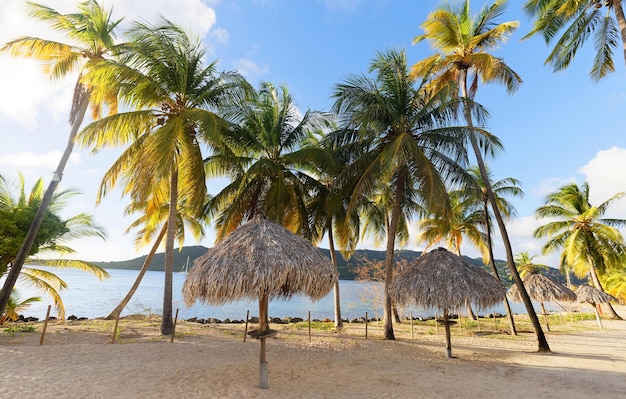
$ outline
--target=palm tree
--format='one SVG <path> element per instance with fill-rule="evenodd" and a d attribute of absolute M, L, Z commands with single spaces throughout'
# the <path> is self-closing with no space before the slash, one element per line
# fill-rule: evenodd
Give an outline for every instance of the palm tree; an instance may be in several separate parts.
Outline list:
<path fill-rule="evenodd" d="M 561 249 L 561 261 L 569 266 L 578 277 L 590 276 L 593 285 L 598 289 L 605 291 L 600 280 L 610 269 L 623 265 L 626 260 L 626 245 L 623 237 L 618 228 L 626 225 L 626 219 L 607 218 L 603 217 L 610 205 L 617 200 L 625 196 L 625 192 L 618 193 L 596 207 L 589 202 L 589 186 L 586 181 L 580 187 L 575 183 L 568 184 L 547 196 L 545 204 L 536 210 L 536 218 L 553 220 L 536 229 L 534 234 L 536 238 L 549 238 L 542 250 L 545 255 Z M 608 312 L 612 318 L 621 319 L 615 312 L 611 305 L 607 303 Z"/>
<path fill-rule="evenodd" d="M 474 18 L 471 14 L 469 0 L 464 0 L 457 9 L 449 5 L 445 5 L 430 14 L 421 26 L 426 33 L 414 37 L 414 44 L 426 40 L 434 47 L 442 51 L 412 66 L 412 73 L 420 77 L 433 72 L 440 76 L 432 83 L 435 87 L 452 81 L 458 84 L 463 102 L 462 112 L 469 127 L 474 127 L 473 102 L 478 86 L 479 77 L 484 83 L 500 83 L 506 86 L 507 92 L 513 93 L 521 83 L 521 78 L 502 59 L 495 57 L 488 52 L 507 40 L 509 35 L 519 26 L 519 22 L 508 22 L 496 24 L 496 19 L 503 14 L 508 4 L 507 0 L 497 0 L 491 5 L 485 5 Z M 470 134 L 469 139 L 476 158 L 478 167 L 504 243 L 508 267 L 517 286 L 536 333 L 539 352 L 549 352 L 550 349 L 529 297 L 515 267 L 512 250 L 505 224 L 492 189 L 477 138 Z M 469 85 L 470 74 L 474 74 Z"/>
<path fill-rule="evenodd" d="M 463 240 L 463 236 L 469 238 L 470 242 L 484 254 L 483 258 L 487 258 L 488 248 L 486 242 L 486 238 L 481 228 L 485 221 L 482 209 L 478 207 L 475 198 L 467 195 L 467 191 L 462 189 L 449 192 L 449 198 L 451 205 L 451 211 L 444 217 L 437 215 L 429 215 L 418 222 L 418 230 L 420 231 L 417 242 L 426 242 L 427 246 L 423 250 L 422 254 L 426 253 L 430 247 L 445 240 L 447 248 L 455 252 L 458 256 L 462 256 L 461 251 L 461 247 Z M 468 317 L 475 320 L 476 317 L 469 303 L 467 305 Z"/>
<path fill-rule="evenodd" d="M 140 213 L 140 217 L 131 223 L 126 233 L 135 228 L 139 229 L 136 234 L 135 245 L 139 247 L 152 243 L 151 248 L 133 284 L 126 295 L 114 309 L 107 315 L 106 319 L 114 319 L 118 317 L 133 297 L 149 267 L 167 231 L 167 218 L 169 214 L 169 205 L 166 198 L 158 198 L 159 194 L 166 197 L 168 190 L 155 190 L 148 202 L 139 204 L 133 203 L 126 208 L 126 214 Z M 202 215 L 185 215 L 186 202 L 181 200 L 177 208 L 179 213 L 177 217 L 176 237 L 180 247 L 184 246 L 186 227 L 191 231 L 194 237 L 198 242 L 204 235 L 204 225 L 208 223 L 207 218 Z"/>
<path fill-rule="evenodd" d="M 314 175 L 316 165 L 333 162 L 332 154 L 319 147 L 303 146 L 311 134 L 329 126 L 329 121 L 323 114 L 311 111 L 301 115 L 295 105 L 294 100 L 285 86 L 278 89 L 268 82 L 263 82 L 255 97 L 228 110 L 224 116 L 232 123 L 231 132 L 225 135 L 226 144 L 207 159 L 207 169 L 216 176 L 227 175 L 232 181 L 209 201 L 208 211 L 215 216 L 218 240 L 223 238 L 238 227 L 258 214 L 262 214 L 295 233 L 311 240 L 312 234 L 309 224 L 307 202 L 310 196 L 309 190 L 317 185 Z"/>
<path fill-rule="evenodd" d="M 380 54 L 371 63 L 370 70 L 376 77 L 352 76 L 335 88 L 333 109 L 347 129 L 346 141 L 357 143 L 368 150 L 345 170 L 343 179 L 355 181 L 352 192 L 351 207 L 356 206 L 386 185 L 392 190 L 389 201 L 393 206 L 384 215 L 390 215 L 387 231 L 385 269 L 384 339 L 395 339 L 392 322 L 392 305 L 388 290 L 393 277 L 394 248 L 399 224 L 403 214 L 403 202 L 408 193 L 416 193 L 424 207 L 446 211 L 447 207 L 446 182 L 454 182 L 462 178 L 465 172 L 462 167 L 466 162 L 466 152 L 462 142 L 467 132 L 466 128 L 449 127 L 454 115 L 447 89 L 432 94 L 425 91 L 425 80 L 419 84 L 409 73 L 404 51 L 391 50 Z M 490 135 L 484 134 L 486 144 L 492 143 Z"/>
<path fill-rule="evenodd" d="M 348 212 L 350 188 L 339 186 L 339 176 L 341 172 L 350 162 L 355 153 L 346 148 L 336 148 L 332 138 L 332 133 L 324 137 L 322 131 L 320 134 L 312 136 L 309 145 L 320 147 L 330 152 L 333 162 L 325 162 L 317 166 L 316 186 L 311 188 L 311 197 L 307 207 L 309 211 L 313 236 L 312 242 L 316 244 L 327 234 L 331 261 L 337 270 L 338 265 L 335 247 L 335 243 L 338 243 L 341 254 L 345 259 L 349 259 L 356 247 L 360 233 L 360 224 L 359 215 L 357 211 Z M 335 324 L 336 329 L 343 329 L 343 321 L 341 315 L 341 309 L 339 280 L 333 288 Z"/>
<path fill-rule="evenodd" d="M 549 266 L 542 264 L 533 263 L 533 259 L 537 256 L 535 255 L 530 255 L 528 251 L 524 251 L 519 253 L 515 257 L 516 266 L 519 272 L 521 278 L 523 278 L 530 274 L 537 273 L 543 274 L 544 271 L 548 270 Z"/>
<path fill-rule="evenodd" d="M 116 112 L 115 97 L 108 92 L 108 87 L 96 87 L 83 80 L 83 74 L 106 57 L 115 54 L 120 46 L 114 43 L 114 30 L 122 20 L 112 20 L 112 10 L 108 11 L 101 7 L 96 0 L 88 0 L 78 6 L 79 13 L 61 14 L 51 8 L 32 2 L 27 3 L 31 9 L 30 17 L 50 23 L 53 29 L 63 32 L 69 40 L 68 44 L 34 37 L 22 37 L 5 44 L 0 51 L 9 51 L 11 55 L 37 59 L 43 63 L 44 69 L 53 78 L 60 78 L 77 70 L 81 71 L 75 87 L 69 119 L 71 130 L 64 152 L 42 199 L 37 213 L 22 246 L 15 259 L 0 294 L 0 314 L 5 309 L 7 302 L 24 263 L 29 254 L 56 189 L 61 180 L 67 162 L 72 152 L 75 138 L 91 101 L 92 116 L 99 117 L 103 103 L 108 104 L 110 112 Z"/>
<path fill-rule="evenodd" d="M 470 176 L 472 177 L 472 183 L 469 188 L 471 195 L 480 203 L 483 210 L 485 231 L 487 243 L 488 257 L 483 259 L 483 263 L 489 263 L 491 267 L 493 275 L 499 280 L 501 280 L 499 273 L 496 266 L 493 251 L 492 227 L 493 219 L 490 209 L 490 202 L 488 197 L 485 183 L 478 168 L 474 166 L 469 169 Z M 502 215 L 508 219 L 516 214 L 516 209 L 504 196 L 523 196 L 524 194 L 520 186 L 520 181 L 514 178 L 506 178 L 493 182 L 492 175 L 487 164 L 485 167 L 490 185 L 495 198 L 498 204 L 498 208 Z M 508 299 L 505 294 L 503 300 L 512 336 L 517 334 L 514 318 L 510 306 Z"/>
<path fill-rule="evenodd" d="M 593 81 L 598 81 L 615 70 L 613 58 L 613 54 L 621 40 L 626 64 L 626 21 L 621 0 L 527 0 L 524 7 L 525 12 L 535 20 L 533 29 L 523 38 L 525 39 L 540 33 L 546 43 L 556 42 L 545 63 L 550 64 L 555 72 L 566 69 L 574 58 L 578 50 L 593 36 L 595 55 L 590 75 Z"/>
<path fill-rule="evenodd" d="M 129 33 L 131 39 L 128 50 L 119 62 L 109 62 L 106 68 L 99 68 L 89 75 L 91 80 L 107 86 L 117 88 L 119 97 L 128 103 L 129 111 L 104 118 L 85 127 L 78 137 L 79 142 L 94 149 L 130 144 L 104 176 L 98 194 L 99 201 L 115 185 L 121 175 L 125 194 L 129 195 L 133 204 L 144 204 L 157 190 L 167 190 L 158 197 L 168 204 L 166 243 L 164 295 L 161 334 L 166 335 L 172 334 L 172 292 L 173 254 L 176 231 L 177 206 L 180 199 L 185 199 L 189 212 L 201 218 L 207 193 L 201 143 L 216 145 L 221 139 L 221 131 L 226 128 L 226 122 L 216 113 L 219 106 L 242 95 L 245 82 L 237 73 L 216 73 L 216 62 L 205 66 L 203 62 L 205 54 L 198 39 L 193 40 L 180 28 L 165 19 L 160 27 L 137 23 Z"/>
<path fill-rule="evenodd" d="M 6 312 L 0 315 L 0 326 L 3 325 L 6 320 L 15 321 L 19 319 L 19 312 L 23 312 L 25 310 L 34 302 L 40 302 L 42 298 L 38 297 L 32 297 L 25 299 L 21 299 L 17 290 L 14 289 L 11 295 L 6 308 Z"/>
<path fill-rule="evenodd" d="M 63 219 L 58 215 L 67 207 L 69 199 L 79 193 L 71 190 L 62 190 L 54 194 L 45 214 L 38 232 L 25 263 L 58 268 L 70 268 L 92 273 L 100 279 L 109 277 L 107 272 L 93 263 L 77 260 L 50 257 L 50 255 L 66 255 L 76 252 L 68 245 L 72 240 L 88 237 L 106 238 L 102 228 L 95 223 L 92 216 L 82 213 Z M 44 195 L 44 182 L 41 178 L 36 181 L 29 193 L 26 190 L 23 176 L 19 173 L 19 184 L 10 184 L 2 175 L 0 178 L 0 277 L 7 271 L 11 272 L 14 262 Z M 65 308 L 59 291 L 67 287 L 66 283 L 54 273 L 45 269 L 22 266 L 18 279 L 50 296 L 61 319 L 65 318 Z M 46 255 L 47 259 L 35 259 L 34 255 Z"/>

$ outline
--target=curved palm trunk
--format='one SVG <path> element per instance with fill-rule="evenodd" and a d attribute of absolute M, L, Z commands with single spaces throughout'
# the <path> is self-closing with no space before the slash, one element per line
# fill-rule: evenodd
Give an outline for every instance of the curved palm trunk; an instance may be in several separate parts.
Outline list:
<path fill-rule="evenodd" d="M 139 273 L 129 291 L 119 304 L 113 309 L 105 319 L 110 320 L 117 318 L 119 316 L 135 293 L 139 286 L 145 274 L 148 269 L 155 254 L 162 240 L 165 235 L 167 227 L 167 222 L 161 230 L 141 268 Z"/>
<path fill-rule="evenodd" d="M 605 291 L 600 281 L 594 264 L 592 259 L 588 257 L 589 267 L 589 272 L 593 283 L 595 287 L 605 293 Z M 604 303 L 605 311 L 611 319 L 619 320 L 623 320 L 616 312 L 609 302 Z"/>
<path fill-rule="evenodd" d="M 334 286 L 333 290 L 334 304 L 335 326 L 336 329 L 343 329 L 343 323 L 341 315 L 340 297 L 339 284 L 338 278 Z M 328 229 L 329 247 L 330 252 L 331 260 L 336 270 L 338 271 L 337 261 L 335 252 L 333 236 L 332 227 L 332 218 L 330 218 L 329 223 Z"/>
<path fill-rule="evenodd" d="M 622 41 L 624 56 L 624 60 L 626 65 L 626 18 L 621 4 L 621 0 L 612 0 L 612 5 L 620 31 Z"/>
<path fill-rule="evenodd" d="M 393 206 L 391 219 L 387 233 L 387 239 L 385 265 L 384 298 L 384 309 L 383 313 L 384 325 L 384 340 L 395 340 L 395 336 L 393 328 L 393 322 L 392 303 L 389 290 L 393 277 L 393 269 L 395 240 L 396 232 L 400 215 L 402 194 L 404 190 L 404 179 L 399 176 L 396 185 L 394 202 Z"/>
<path fill-rule="evenodd" d="M 491 224 L 488 211 L 488 204 L 485 202 L 484 207 L 486 226 L 486 231 L 488 243 L 488 248 L 490 260 L 490 264 L 494 277 L 500 281 L 500 277 L 495 263 L 493 251 L 493 246 L 491 232 Z M 505 293 L 503 303 L 505 306 L 506 314 L 509 321 L 509 325 L 510 329 L 512 335 L 517 336 L 517 333 L 515 323 L 508 299 Z"/>
<path fill-rule="evenodd" d="M 12 264 L 0 294 L 0 314 L 4 313 L 12 291 L 23 266 L 31 250 L 55 191 L 62 178 L 64 170 L 73 150 L 75 138 L 81 125 L 89 103 L 89 91 L 79 91 L 81 86 L 77 86 L 78 88 L 76 101 L 78 102 L 77 112 L 73 115 L 74 119 L 66 147 L 64 151 L 57 167 L 40 203 L 38 210 L 21 247 Z"/>
<path fill-rule="evenodd" d="M 173 256 L 176 226 L 178 177 L 178 171 L 175 167 L 171 174 L 170 196 L 169 211 L 166 236 L 165 261 L 165 268 L 164 293 L 161 330 L 161 335 L 171 335 L 173 330 L 172 309 Z"/>
<path fill-rule="evenodd" d="M 532 325 L 533 325 L 538 342 L 538 352 L 551 352 L 542 328 L 529 296 L 515 265 L 513 253 L 505 224 L 502 216 L 500 212 L 492 189 L 479 146 L 474 135 L 470 135 L 470 140 L 477 162 L 481 176 L 485 185 L 487 196 L 493 210 L 504 244 L 508 267 L 518 289 L 521 297 L 525 306 Z M 466 82 L 467 74 L 467 70 L 463 69 L 461 73 L 460 81 L 463 98 L 468 100 Z M 466 120 L 469 127 L 473 127 L 471 113 L 468 104 L 464 104 L 464 111 Z"/>

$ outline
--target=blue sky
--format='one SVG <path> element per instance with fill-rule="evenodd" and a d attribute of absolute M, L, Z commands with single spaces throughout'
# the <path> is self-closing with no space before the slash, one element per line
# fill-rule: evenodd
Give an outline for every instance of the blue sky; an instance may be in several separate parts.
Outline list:
<path fill-rule="evenodd" d="M 202 39 L 207 49 L 207 61 L 219 60 L 218 69 L 240 71 L 254 85 L 264 81 L 287 85 L 302 110 L 330 110 L 332 88 L 351 74 L 366 73 L 370 61 L 378 51 L 396 48 L 405 49 L 410 64 L 433 53 L 426 42 L 414 47 L 411 39 L 422 32 L 420 26 L 429 12 L 442 3 L 438 0 L 300 0 L 178 0 L 101 0 L 103 4 L 114 7 L 117 18 L 154 21 L 162 14 Z M 568 182 L 589 181 L 593 204 L 603 201 L 619 191 L 626 191 L 626 136 L 623 129 L 626 108 L 625 69 L 620 52 L 615 59 L 617 71 L 600 83 L 593 83 L 588 76 L 592 60 L 592 49 L 583 49 L 568 71 L 555 74 L 543 64 L 549 50 L 539 38 L 519 41 L 530 29 L 530 22 L 521 9 L 521 2 L 513 1 L 500 22 L 516 20 L 522 24 L 506 45 L 496 51 L 525 81 L 516 94 L 508 95 L 500 86 L 480 86 L 476 99 L 492 113 L 487 128 L 502 140 L 505 150 L 489 163 L 496 179 L 514 177 L 521 180 L 526 197 L 513 200 L 519 214 L 508 224 L 514 252 L 528 251 L 540 261 L 557 266 L 556 256 L 540 256 L 542 242 L 532 238 L 532 232 L 539 224 L 534 217 L 534 210 L 544 203 L 545 195 Z M 64 147 L 69 130 L 67 117 L 75 76 L 59 81 L 52 81 L 42 73 L 35 62 L 0 56 L 0 174 L 11 180 L 17 180 L 17 170 L 25 174 L 29 186 L 40 175 L 48 181 Z M 72 200 L 67 213 L 88 212 L 107 230 L 108 241 L 85 239 L 72 243 L 79 258 L 91 260 L 123 260 L 146 253 L 149 248 L 135 249 L 132 235 L 122 234 L 133 218 L 123 217 L 124 201 L 116 191 L 108 195 L 100 206 L 95 207 L 95 193 L 100 179 L 120 151 L 104 151 L 94 155 L 77 148 L 66 170 L 61 186 L 79 190 L 84 194 Z M 64 40 L 44 26 L 29 20 L 21 0 L 5 0 L 0 5 L 0 44 L 19 36 L 28 35 Z M 49 0 L 44 3 L 62 12 L 72 12 L 77 1 Z M 621 200 L 612 208 L 610 216 L 626 217 L 626 200 Z M 200 245 L 212 246 L 214 237 L 210 229 Z M 415 234 L 406 249 L 421 250 L 425 244 L 415 242 Z M 376 248 L 370 239 L 364 239 L 359 248 Z M 462 252 L 470 256 L 479 256 L 475 250 L 467 246 Z M 486 2 L 474 0 L 472 5 L 476 13 Z M 217 192 L 220 182 L 209 182 L 210 191 Z M 497 244 L 495 257 L 504 258 L 502 247 Z"/>

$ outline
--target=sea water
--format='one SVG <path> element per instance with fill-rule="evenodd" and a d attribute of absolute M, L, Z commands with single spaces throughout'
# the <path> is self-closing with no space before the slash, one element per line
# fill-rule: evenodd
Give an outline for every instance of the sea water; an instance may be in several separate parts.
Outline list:
<path fill-rule="evenodd" d="M 107 269 L 111 277 L 101 281 L 91 274 L 76 270 L 51 270 L 67 283 L 68 287 L 60 292 L 64 304 L 67 318 L 72 315 L 91 319 L 107 316 L 125 296 L 138 275 L 139 270 Z M 212 306 L 197 302 L 187 308 L 183 300 L 182 287 L 187 274 L 174 272 L 173 277 L 173 296 L 172 301 L 174 313 L 178 310 L 179 319 L 200 318 L 243 320 L 249 310 L 251 316 L 258 316 L 258 301 L 250 300 L 237 301 L 217 306 Z M 349 319 L 365 317 L 366 311 L 369 318 L 381 318 L 383 314 L 383 284 L 378 282 L 363 282 L 347 280 L 339 280 L 342 319 Z M 296 317 L 307 319 L 309 311 L 312 319 L 334 319 L 334 303 L 332 289 L 329 294 L 318 301 L 313 301 L 302 295 L 295 295 L 288 299 L 275 299 L 269 302 L 269 317 Z M 147 271 L 139 287 L 121 315 L 140 314 L 146 315 L 162 313 L 163 303 L 164 271 Z M 51 315 L 56 316 L 52 299 L 40 292 L 19 282 L 15 285 L 22 300 L 34 296 L 40 296 L 42 301 L 33 303 L 25 310 L 19 313 L 27 317 L 45 318 L 48 305 L 52 305 Z M 400 309 L 402 315 L 425 318 L 433 317 L 436 310 L 413 306 Z M 501 304 L 492 308 L 475 310 L 476 314 L 485 315 L 495 313 L 505 314 L 504 306 Z M 511 303 L 513 313 L 526 313 L 523 304 Z"/>

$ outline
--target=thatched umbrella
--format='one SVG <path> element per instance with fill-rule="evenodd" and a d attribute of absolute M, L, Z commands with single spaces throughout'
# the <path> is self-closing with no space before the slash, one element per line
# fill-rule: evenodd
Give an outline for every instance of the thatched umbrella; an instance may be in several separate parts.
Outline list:
<path fill-rule="evenodd" d="M 576 294 L 571 290 L 565 286 L 552 280 L 540 273 L 530 273 L 523 280 L 523 284 L 527 290 L 529 297 L 533 300 L 539 302 L 543 313 L 546 324 L 547 330 L 550 331 L 547 315 L 544 302 L 551 301 L 572 302 L 576 300 Z M 507 291 L 507 296 L 512 300 L 516 302 L 522 302 L 522 298 L 516 285 L 514 285 Z"/>
<path fill-rule="evenodd" d="M 599 327 L 603 328 L 601 320 L 597 307 L 598 304 L 617 300 L 614 297 L 594 287 L 587 285 L 582 285 L 576 290 L 575 294 L 578 302 L 586 302 L 590 304 L 594 309 Z"/>
<path fill-rule="evenodd" d="M 452 357 L 450 337 L 449 310 L 461 310 L 469 303 L 473 303 L 479 308 L 485 308 L 500 302 L 505 294 L 505 289 L 501 282 L 484 270 L 467 262 L 461 257 L 450 252 L 443 248 L 438 248 L 424 254 L 412 262 L 409 267 L 396 276 L 390 287 L 391 296 L 396 303 L 413 303 L 423 307 L 442 309 L 443 313 L 446 335 L 446 351 L 448 359 Z"/>
<path fill-rule="evenodd" d="M 302 293 L 314 300 L 321 299 L 330 291 L 338 278 L 338 273 L 328 258 L 323 255 L 307 240 L 290 232 L 281 226 L 262 217 L 258 217 L 241 226 L 201 257 L 196 260 L 183 285 L 183 292 L 186 305 L 190 306 L 196 300 L 215 305 L 231 302 L 242 299 L 259 299 L 259 329 L 248 334 L 260 340 L 260 388 L 268 388 L 267 365 L 265 354 L 265 339 L 276 334 L 276 331 L 270 330 L 268 322 L 268 301 L 274 298 L 288 298 L 297 293 Z"/>

